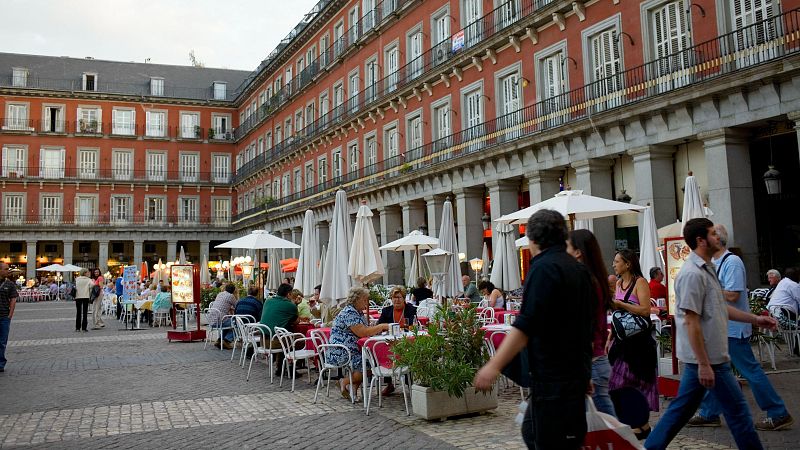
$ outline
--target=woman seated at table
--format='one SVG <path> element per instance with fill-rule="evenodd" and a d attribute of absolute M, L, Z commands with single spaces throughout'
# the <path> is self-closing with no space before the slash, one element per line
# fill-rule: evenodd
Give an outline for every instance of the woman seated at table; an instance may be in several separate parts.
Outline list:
<path fill-rule="evenodd" d="M 417 280 L 417 286 L 411 291 L 412 297 L 412 301 L 414 304 L 418 304 L 425 299 L 429 299 L 433 298 L 433 291 L 426 287 L 427 280 L 423 277 L 419 277 Z"/>
<path fill-rule="evenodd" d="M 172 305 L 170 287 L 169 285 L 165 285 L 162 291 L 156 294 L 151 307 L 152 310 L 149 316 L 149 323 L 151 327 L 153 324 L 153 317 L 155 313 L 164 310 L 169 310 L 171 320 L 174 320 L 171 309 Z"/>
<path fill-rule="evenodd" d="M 498 289 L 489 281 L 484 280 L 478 283 L 478 291 L 486 298 L 488 303 L 488 307 L 495 308 L 505 308 L 505 302 L 503 293 Z"/>
<path fill-rule="evenodd" d="M 368 327 L 364 312 L 369 307 L 369 291 L 364 288 L 356 287 L 349 290 L 347 304 L 334 319 L 330 337 L 329 343 L 342 345 L 349 351 L 352 371 L 353 393 L 357 391 L 363 379 L 362 368 L 362 358 L 361 351 L 357 344 L 359 338 L 373 336 L 387 330 L 389 325 L 384 323 Z M 341 365 L 347 361 L 347 355 L 343 349 L 335 347 L 326 352 L 326 359 L 329 364 Z M 349 378 L 342 378 L 339 383 L 342 397 L 350 399 Z"/>
<path fill-rule="evenodd" d="M 403 328 L 407 328 L 413 323 L 417 308 L 413 305 L 405 302 L 405 288 L 398 286 L 392 289 L 389 296 L 393 305 L 382 308 L 378 323 L 399 323 Z"/>

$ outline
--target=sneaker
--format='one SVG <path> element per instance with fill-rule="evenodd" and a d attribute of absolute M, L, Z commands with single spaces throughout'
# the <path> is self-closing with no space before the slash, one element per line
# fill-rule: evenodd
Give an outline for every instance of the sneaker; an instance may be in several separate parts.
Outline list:
<path fill-rule="evenodd" d="M 695 414 L 688 422 L 688 426 L 693 427 L 721 427 L 721 421 L 719 417 L 715 419 L 709 419 L 705 418 L 698 414 Z"/>
<path fill-rule="evenodd" d="M 784 416 L 779 418 L 773 418 L 767 417 L 754 425 L 757 430 L 768 431 L 776 431 L 785 429 L 791 426 L 794 421 L 791 415 L 788 414 Z"/>
<path fill-rule="evenodd" d="M 233 344 L 227 341 L 223 341 L 223 348 L 229 350 L 234 348 Z"/>

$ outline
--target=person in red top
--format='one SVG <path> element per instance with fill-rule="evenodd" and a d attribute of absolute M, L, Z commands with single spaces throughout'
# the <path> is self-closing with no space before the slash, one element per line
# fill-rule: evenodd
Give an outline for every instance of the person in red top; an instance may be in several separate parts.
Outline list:
<path fill-rule="evenodd" d="M 650 278 L 649 285 L 651 296 L 651 298 L 656 299 L 662 298 L 667 299 L 667 292 L 666 288 L 662 282 L 664 278 L 663 270 L 658 267 L 654 267 L 649 270 Z"/>

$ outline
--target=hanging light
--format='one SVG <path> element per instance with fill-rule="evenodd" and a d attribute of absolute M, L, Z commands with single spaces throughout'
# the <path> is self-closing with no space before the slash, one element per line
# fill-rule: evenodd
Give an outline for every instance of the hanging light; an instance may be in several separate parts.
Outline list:
<path fill-rule="evenodd" d="M 781 174 L 773 165 L 772 142 L 771 135 L 769 139 L 770 151 L 770 163 L 767 170 L 762 177 L 765 183 L 768 195 L 776 195 L 781 194 L 782 189 L 781 182 Z"/>
<path fill-rule="evenodd" d="M 617 198 L 617 201 L 625 203 L 629 203 L 632 201 L 632 197 L 626 193 L 624 182 L 624 170 L 622 162 L 622 158 L 621 155 L 619 159 L 620 163 L 620 173 L 621 177 L 622 187 L 620 194 Z"/>
<path fill-rule="evenodd" d="M 491 223 L 491 219 L 489 215 L 485 212 L 481 218 L 483 229 L 485 231 L 489 229 Z"/>

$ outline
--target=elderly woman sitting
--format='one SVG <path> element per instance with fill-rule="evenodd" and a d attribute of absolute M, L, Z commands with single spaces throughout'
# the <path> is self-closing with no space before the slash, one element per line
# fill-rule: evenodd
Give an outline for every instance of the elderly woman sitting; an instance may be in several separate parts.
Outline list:
<path fill-rule="evenodd" d="M 390 292 L 389 296 L 392 302 L 392 306 L 383 307 L 377 323 L 398 323 L 404 328 L 408 328 L 413 322 L 417 308 L 411 304 L 405 302 L 406 293 L 404 288 L 399 286 L 393 288 Z"/>
<path fill-rule="evenodd" d="M 365 318 L 364 311 L 369 306 L 369 290 L 358 287 L 350 289 L 347 300 L 347 304 L 335 318 L 332 327 L 329 343 L 343 345 L 350 354 L 350 362 L 352 370 L 353 392 L 357 391 L 363 379 L 361 352 L 357 344 L 359 338 L 373 336 L 389 329 L 386 323 L 373 326 L 368 326 Z M 342 365 L 347 362 L 347 352 L 339 347 L 333 347 L 326 354 L 326 359 L 329 364 Z M 341 394 L 345 398 L 350 399 L 349 379 L 343 377 L 340 381 Z"/>

